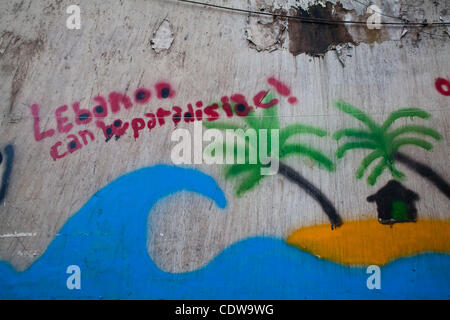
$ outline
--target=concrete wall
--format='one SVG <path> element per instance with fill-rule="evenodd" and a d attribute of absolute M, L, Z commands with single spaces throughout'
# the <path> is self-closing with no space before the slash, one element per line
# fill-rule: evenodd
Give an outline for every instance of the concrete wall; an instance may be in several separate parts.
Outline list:
<path fill-rule="evenodd" d="M 289 254 L 295 261 L 295 249 L 331 262 L 332 278 L 345 282 L 357 266 L 359 280 L 333 289 L 318 281 L 319 292 L 311 293 L 299 283 L 299 291 L 291 290 L 289 283 L 271 283 L 279 289 L 260 286 L 250 273 L 245 288 L 217 282 L 208 297 L 268 297 L 272 291 L 274 297 L 323 297 L 346 290 L 352 299 L 376 292 L 366 288 L 366 265 L 384 263 L 371 259 L 370 252 L 397 250 L 385 263 L 393 288 L 381 290 L 381 297 L 448 298 L 448 274 L 449 198 L 431 182 L 403 163 L 396 161 L 396 167 L 406 175 L 401 184 L 421 197 L 416 202 L 418 221 L 384 227 L 377 221 L 377 205 L 365 200 L 394 178 L 388 169 L 383 172 L 374 185 L 367 183 L 368 170 L 362 179 L 356 179 L 355 173 L 368 150 L 350 150 L 339 160 L 335 151 L 345 142 L 333 140 L 333 133 L 342 128 L 364 128 L 362 123 L 334 106 L 340 99 L 362 110 L 380 124 L 391 112 L 403 108 L 421 108 L 430 118 L 402 118 L 395 122 L 394 128 L 410 125 L 425 125 L 437 131 L 441 138 L 423 137 L 435 147 L 430 151 L 408 144 L 400 149 L 413 159 L 430 167 L 444 181 L 449 181 L 449 81 L 450 77 L 449 36 L 447 28 L 383 26 L 380 30 L 371 30 L 363 25 L 334 26 L 302 23 L 292 19 L 257 16 L 166 0 L 140 1 L 80 1 L 81 30 L 68 30 L 66 9 L 73 1 L 22 1 L 0 2 L 0 85 L 2 164 L 4 195 L 0 209 L 0 258 L 16 269 L 14 276 L 36 271 L 34 281 L 5 282 L 2 297 L 65 297 L 66 291 L 70 298 L 126 297 L 125 291 L 135 292 L 132 283 L 144 281 L 137 276 L 118 274 L 116 282 L 123 284 L 122 290 L 101 286 L 103 294 L 66 289 L 67 265 L 78 265 L 89 289 L 101 282 L 102 267 L 65 259 L 78 249 L 69 245 L 72 236 L 75 243 L 90 242 L 89 255 L 105 261 L 127 259 L 126 249 L 111 234 L 109 249 L 103 248 L 91 233 L 103 230 L 96 216 L 129 212 L 130 224 L 135 211 L 150 210 L 147 229 L 143 236 L 149 256 L 159 270 L 181 273 L 212 268 L 223 260 L 233 266 L 233 254 L 226 250 L 238 241 L 260 236 L 270 239 L 285 239 L 301 228 L 325 225 L 309 243 L 302 237 L 290 239 Z M 293 137 L 319 150 L 334 162 L 334 170 L 326 170 L 308 157 L 288 157 L 284 162 L 311 182 L 328 197 L 342 218 L 344 225 L 334 230 L 319 204 L 306 192 L 280 174 L 264 178 L 261 183 L 238 198 L 235 192 L 239 179 L 226 179 L 223 165 L 194 164 L 182 166 L 196 169 L 212 177 L 228 201 L 224 210 L 199 194 L 167 192 L 170 196 L 149 207 L 126 200 L 137 183 L 113 191 L 111 200 L 101 199 L 112 208 L 109 213 L 86 205 L 93 195 L 119 177 L 156 164 L 171 164 L 174 105 L 187 112 L 189 103 L 203 102 L 204 106 L 241 93 L 257 111 L 252 98 L 262 90 L 271 90 L 279 101 L 276 106 L 281 127 L 300 122 L 327 131 L 327 136 L 305 135 Z M 259 1 L 215 0 L 217 4 L 238 8 L 293 15 L 367 21 L 366 7 L 355 1 L 330 2 L 296 1 Z M 412 21 L 449 21 L 450 1 L 401 1 L 375 1 L 386 15 L 406 18 Z M 424 294 L 403 284 L 400 270 L 411 267 L 394 265 L 396 258 L 424 253 L 435 252 L 436 263 L 418 270 L 413 279 L 424 282 L 432 290 Z M 191 290 L 177 288 L 176 281 L 165 284 L 169 293 L 163 297 L 197 297 L 207 290 L 199 274 L 195 273 L 198 285 L 190 284 Z M 179 190 L 191 190 L 190 184 L 175 173 L 164 178 L 155 174 L 146 187 L 150 195 L 169 183 L 186 183 Z M 118 119 L 130 126 L 119 138 L 107 139 L 96 121 L 101 120 L 108 126 Z M 82 212 L 89 217 L 84 236 L 64 232 L 62 228 Z M 157 120 L 153 129 L 134 130 L 141 124 L 137 119 L 152 120 L 145 113 L 164 114 L 162 110 L 171 111 L 163 123 Z M 46 274 L 61 272 L 55 281 L 62 289 L 48 289 L 39 268 Z M 73 106 L 90 111 L 91 118 L 83 118 L 87 124 L 77 124 Z M 103 96 L 109 112 L 106 118 L 94 118 L 95 107 L 101 104 Z M 135 95 L 138 88 L 150 89 L 151 100 L 143 102 Z M 229 120 L 222 109 L 218 120 L 241 124 L 246 122 L 237 116 Z M 271 77 L 282 83 L 291 91 L 286 96 L 275 87 Z M 46 261 L 45 250 L 54 250 L 54 260 L 33 267 L 36 261 Z M 340 235 L 347 235 L 352 243 L 334 248 L 330 243 L 339 243 Z M 275 246 L 264 251 L 270 261 L 278 259 Z M 194 132 L 194 124 L 183 120 L 176 126 Z M 91 132 L 84 142 L 79 132 L 84 130 Z M 358 256 L 357 263 L 346 262 L 351 254 Z M 148 288 L 148 298 L 162 297 Z M 398 22 L 398 19 L 382 16 L 383 22 Z M 117 113 L 110 112 L 116 101 L 120 109 Z M 232 278 L 216 271 L 218 279 Z"/>

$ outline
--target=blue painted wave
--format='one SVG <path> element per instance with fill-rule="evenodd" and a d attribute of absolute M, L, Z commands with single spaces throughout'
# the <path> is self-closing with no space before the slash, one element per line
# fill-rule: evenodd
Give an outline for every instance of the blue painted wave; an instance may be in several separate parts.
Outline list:
<path fill-rule="evenodd" d="M 153 205 L 163 197 L 184 190 L 198 193 L 213 200 L 221 209 L 226 206 L 225 196 L 213 178 L 196 170 L 162 165 L 158 165 L 124 175 L 97 192 L 64 226 L 43 255 L 24 272 L 16 272 L 7 262 L 0 262 L 0 299 L 448 299 L 450 295 L 450 256 L 445 254 L 424 254 L 397 260 L 381 269 L 381 290 L 368 290 L 366 286 L 367 275 L 364 268 L 342 266 L 319 258 L 288 245 L 284 240 L 266 237 L 248 238 L 229 247 L 203 268 L 192 272 L 176 274 L 164 272 L 157 267 L 150 258 L 146 247 L 147 217 Z M 66 270 L 69 265 L 78 265 L 81 270 L 81 290 L 68 290 L 66 284 L 67 277 Z"/>

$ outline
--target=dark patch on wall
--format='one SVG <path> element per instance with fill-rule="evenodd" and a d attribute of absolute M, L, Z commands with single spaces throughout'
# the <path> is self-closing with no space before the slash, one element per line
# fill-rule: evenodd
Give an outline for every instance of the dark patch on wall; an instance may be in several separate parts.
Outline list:
<path fill-rule="evenodd" d="M 320 56 L 327 52 L 330 46 L 346 43 L 355 43 L 352 38 L 347 29 L 343 24 L 325 24 L 302 22 L 295 19 L 289 19 L 289 37 L 290 41 L 289 50 L 294 56 L 303 53 L 315 56 Z M 310 18 L 330 19 L 335 20 L 336 16 L 335 12 L 337 8 L 341 12 L 345 10 L 340 3 L 334 4 L 327 2 L 325 7 L 318 5 L 310 6 L 306 12 L 303 8 L 296 9 L 295 15 L 299 17 Z"/>
<path fill-rule="evenodd" d="M 7 145 L 4 150 L 5 157 L 2 156 L 2 162 L 5 161 L 5 167 L 2 178 L 0 182 L 0 201 L 3 201 L 6 196 L 7 191 L 13 163 L 14 159 L 14 149 L 12 145 Z"/>

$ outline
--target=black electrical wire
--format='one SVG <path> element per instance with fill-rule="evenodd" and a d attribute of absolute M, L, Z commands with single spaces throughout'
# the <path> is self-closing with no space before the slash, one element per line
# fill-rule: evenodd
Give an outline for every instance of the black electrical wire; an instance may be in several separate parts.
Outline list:
<path fill-rule="evenodd" d="M 308 23 L 329 24 L 349 24 L 362 25 L 366 26 L 368 24 L 363 21 L 351 21 L 335 20 L 320 18 L 315 18 L 303 17 L 288 15 L 258 11 L 243 9 L 236 8 L 202 2 L 189 0 L 176 0 L 179 2 L 189 3 L 191 4 L 200 5 L 220 9 L 244 13 L 250 14 L 270 16 L 275 17 L 292 19 L 297 20 Z M 429 26 L 438 27 L 445 27 L 450 26 L 450 22 L 386 22 L 379 22 L 380 25 L 400 26 L 421 27 Z"/>

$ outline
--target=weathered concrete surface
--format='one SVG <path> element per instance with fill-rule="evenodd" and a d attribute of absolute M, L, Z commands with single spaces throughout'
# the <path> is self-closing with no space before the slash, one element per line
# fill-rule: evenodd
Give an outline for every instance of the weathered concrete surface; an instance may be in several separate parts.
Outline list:
<path fill-rule="evenodd" d="M 2 146 L 14 144 L 15 158 L 7 194 L 0 208 L 0 235 L 14 235 L 0 238 L 0 258 L 23 270 L 39 257 L 67 220 L 99 189 L 121 175 L 139 168 L 159 163 L 170 163 L 172 122 L 144 133 L 135 141 L 131 130 L 119 139 L 106 142 L 93 122 L 85 126 L 75 126 L 74 132 L 87 128 L 95 133 L 95 140 L 76 152 L 56 161 L 49 156 L 50 149 L 57 141 L 68 142 L 67 134 L 57 133 L 50 138 L 35 142 L 30 107 L 37 103 L 40 107 L 41 130 L 56 129 L 55 109 L 67 103 L 69 121 L 75 123 L 70 104 L 79 101 L 80 107 L 92 110 L 94 97 L 115 91 L 132 95 L 138 87 L 152 88 L 153 99 L 143 107 L 137 105 L 107 119 L 109 123 L 118 118 L 129 121 L 159 107 L 170 108 L 177 104 L 185 110 L 187 103 L 218 101 L 222 96 L 237 93 L 252 97 L 260 90 L 269 89 L 266 78 L 273 76 L 287 84 L 300 102 L 293 106 L 283 99 L 278 107 L 282 125 L 300 122 L 320 127 L 331 133 L 342 127 L 357 127 L 357 121 L 335 109 L 332 102 L 341 98 L 371 114 L 375 120 L 382 121 L 388 113 L 401 107 L 421 107 L 433 116 L 427 124 L 440 132 L 443 138 L 430 153 L 410 146 L 404 149 L 413 157 L 430 165 L 448 181 L 450 174 L 447 167 L 450 151 L 449 97 L 438 93 L 435 87 L 436 77 L 450 78 L 449 38 L 442 29 L 411 29 L 402 37 L 402 29 L 384 29 L 373 37 L 362 27 L 349 27 L 348 33 L 356 44 L 344 48 L 344 57 L 339 58 L 336 50 L 327 50 L 321 58 L 302 53 L 293 56 L 289 49 L 291 23 L 169 1 L 80 1 L 82 25 L 80 30 L 68 30 L 65 25 L 67 15 L 65 10 L 73 1 L 21 1 L 0 2 L 0 133 Z M 148 246 L 151 256 L 162 270 L 177 272 L 195 269 L 203 265 L 232 243 L 253 235 L 272 235 L 283 239 L 299 227 L 328 223 L 318 204 L 295 185 L 278 175 L 264 180 L 260 186 L 240 198 L 234 196 L 235 183 L 224 179 L 220 165 L 193 165 L 214 177 L 226 194 L 229 206 L 223 211 L 198 196 L 188 194 L 176 195 L 160 202 L 150 216 Z M 350 151 L 344 159 L 336 160 L 337 170 L 331 173 L 320 169 L 308 160 L 293 158 L 287 161 L 330 197 L 345 221 L 376 218 L 376 207 L 364 200 L 392 178 L 385 172 L 374 187 L 354 177 L 363 155 L 362 151 Z M 417 205 L 420 219 L 448 219 L 450 201 L 429 183 L 410 170 L 400 165 L 407 176 L 406 185 L 421 196 Z M 381 6 L 391 15 L 405 15 L 411 20 L 449 18 L 450 1 L 426 1 L 383 1 Z M 296 8 L 308 9 L 308 1 L 220 1 L 216 3 L 242 8 L 266 7 L 295 13 Z M 177 92 L 172 100 L 157 100 L 153 85 L 161 80 L 169 82 Z M 307 138 L 316 147 L 332 157 L 338 145 L 332 138 Z M 343 8 L 350 11 L 348 18 L 363 17 L 366 9 L 355 1 L 342 1 Z M 192 125 L 181 122 L 178 126 L 193 131 Z M 299 42 L 306 37 L 299 29 Z"/>

